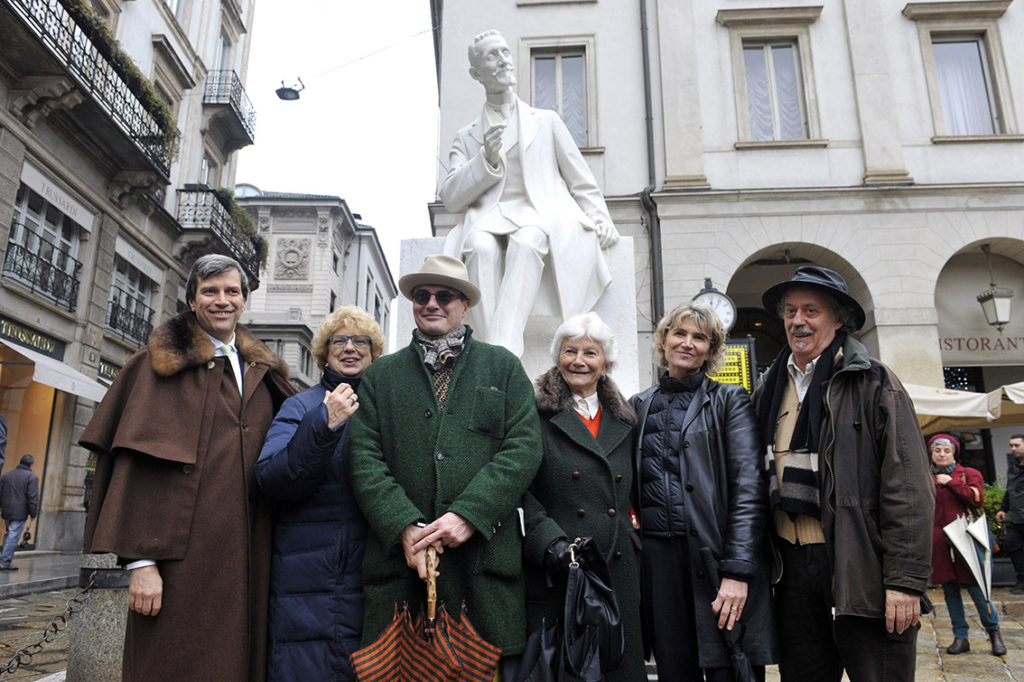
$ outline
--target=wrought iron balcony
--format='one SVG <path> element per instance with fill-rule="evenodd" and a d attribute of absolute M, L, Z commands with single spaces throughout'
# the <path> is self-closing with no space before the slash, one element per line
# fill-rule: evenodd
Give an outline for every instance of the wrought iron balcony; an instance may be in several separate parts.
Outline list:
<path fill-rule="evenodd" d="M 151 322 L 154 311 L 144 303 L 142 299 L 133 296 L 117 287 L 112 287 L 107 309 L 106 322 L 107 328 L 117 334 L 123 339 L 139 347 L 146 343 L 152 330 Z"/>
<path fill-rule="evenodd" d="M 39 44 L 55 59 L 80 90 L 87 95 L 88 106 L 76 108 L 75 115 L 81 118 L 81 127 L 112 154 L 117 155 L 122 152 L 118 147 L 131 147 L 136 155 L 141 154 L 165 179 L 169 176 L 170 162 L 165 141 L 164 131 L 102 53 L 62 5 L 56 0 L 0 0 L 0 8 L 6 7 L 17 16 Z M 4 54 L 17 62 L 7 67 L 26 75 L 44 74 L 48 76 L 53 73 L 53 67 L 40 62 L 44 53 L 24 40 L 24 32 L 18 32 L 13 24 L 7 24 L 6 12 L 0 12 L 0 25 L 4 25 L 4 42 L 11 44 Z M 112 138 L 119 135 L 125 141 L 120 145 Z M 131 169 L 130 160 L 117 159 Z"/>
<path fill-rule="evenodd" d="M 229 146 L 234 150 L 254 143 L 255 112 L 237 74 L 232 70 L 218 70 L 209 72 L 206 78 L 203 105 L 215 110 L 226 109 L 226 115 L 215 117 L 224 127 Z"/>
<path fill-rule="evenodd" d="M 79 276 L 82 264 L 65 250 L 57 248 L 51 243 L 31 233 L 26 233 L 26 245 L 8 242 L 3 268 L 3 275 L 72 313 L 76 310 L 80 283 Z"/>
<path fill-rule="evenodd" d="M 256 289 L 258 285 L 262 241 L 259 237 L 238 232 L 229 211 L 211 189 L 183 189 L 177 191 L 177 219 L 184 231 L 191 250 L 195 252 L 215 252 L 230 256 L 239 261 L 246 273 L 252 289 Z"/>

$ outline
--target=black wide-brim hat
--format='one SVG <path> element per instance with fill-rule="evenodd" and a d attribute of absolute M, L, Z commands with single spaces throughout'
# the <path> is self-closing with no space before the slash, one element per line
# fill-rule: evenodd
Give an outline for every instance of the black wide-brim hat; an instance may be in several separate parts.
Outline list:
<path fill-rule="evenodd" d="M 788 290 L 797 287 L 822 289 L 837 299 L 841 305 L 847 306 L 854 311 L 854 317 L 852 325 L 854 331 L 859 330 L 864 324 L 866 315 L 860 304 L 850 295 L 845 279 L 835 271 L 819 266 L 802 266 L 796 270 L 791 279 L 774 285 L 765 291 L 762 297 L 762 304 L 771 314 L 776 314 L 780 303 Z"/>

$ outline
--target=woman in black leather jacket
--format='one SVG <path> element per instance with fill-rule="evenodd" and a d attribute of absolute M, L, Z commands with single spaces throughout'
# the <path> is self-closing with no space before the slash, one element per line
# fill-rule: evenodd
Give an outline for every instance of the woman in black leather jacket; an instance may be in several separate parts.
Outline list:
<path fill-rule="evenodd" d="M 643 547 L 643 588 L 645 631 L 654 654 L 660 680 L 733 680 L 730 653 L 723 630 L 743 632 L 739 645 L 763 680 L 765 664 L 775 661 L 776 642 L 769 584 L 770 563 L 763 537 L 767 514 L 767 496 L 759 462 L 760 442 L 755 415 L 747 393 L 742 387 L 717 383 L 705 375 L 719 364 L 726 346 L 723 325 L 711 308 L 682 304 L 660 321 L 655 332 L 655 354 L 667 372 L 656 385 L 630 399 L 639 419 L 637 447 L 637 485 Z"/>

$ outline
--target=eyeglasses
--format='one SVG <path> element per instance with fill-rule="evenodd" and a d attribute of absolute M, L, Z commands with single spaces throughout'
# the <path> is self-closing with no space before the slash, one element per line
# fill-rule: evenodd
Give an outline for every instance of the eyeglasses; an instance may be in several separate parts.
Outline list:
<path fill-rule="evenodd" d="M 350 335 L 335 334 L 328 337 L 328 342 L 331 347 L 337 349 L 341 349 L 346 347 L 350 341 L 355 348 L 360 349 L 365 349 L 371 347 L 371 338 L 367 335 Z"/>
<path fill-rule="evenodd" d="M 423 289 L 419 289 L 412 293 L 412 300 L 418 305 L 424 305 L 428 304 L 432 296 L 437 301 L 438 306 L 446 306 L 455 299 L 464 300 L 466 297 L 461 294 L 445 290 L 441 290 L 436 292 L 431 292 Z"/>

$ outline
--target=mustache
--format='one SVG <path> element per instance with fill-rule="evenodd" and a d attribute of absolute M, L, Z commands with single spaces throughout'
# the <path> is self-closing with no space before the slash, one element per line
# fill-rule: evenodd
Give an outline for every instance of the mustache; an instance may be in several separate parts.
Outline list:
<path fill-rule="evenodd" d="M 795 336 L 802 335 L 812 335 L 813 331 L 807 327 L 803 325 L 799 325 L 790 327 L 789 332 L 790 334 Z"/>

